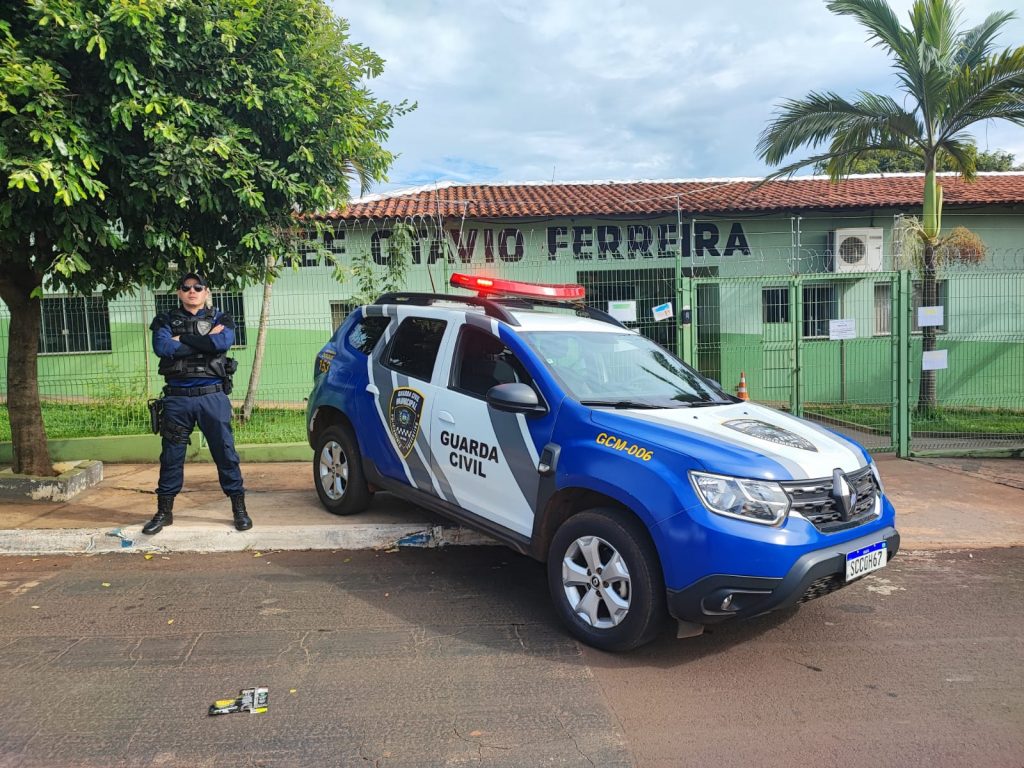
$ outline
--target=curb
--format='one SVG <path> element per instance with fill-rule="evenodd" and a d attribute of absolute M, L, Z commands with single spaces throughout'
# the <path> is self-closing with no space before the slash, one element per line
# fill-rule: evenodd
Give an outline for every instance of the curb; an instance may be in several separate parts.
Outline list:
<path fill-rule="evenodd" d="M 179 526 L 165 529 L 153 537 L 141 535 L 141 525 L 115 528 L 0 530 L 0 555 L 48 555 L 114 553 L 208 553 L 250 551 L 391 549 L 397 547 L 431 548 L 461 545 L 498 545 L 496 540 L 468 529 L 419 523 L 406 524 L 286 526 L 262 525 L 245 532 L 238 532 L 229 527 Z"/>
<path fill-rule="evenodd" d="M 103 479 L 103 462 L 92 460 L 71 461 L 56 477 L 42 477 L 27 475 L 17 475 L 7 471 L 0 472 L 0 501 L 45 501 L 66 502 L 83 491 L 100 483 Z"/>

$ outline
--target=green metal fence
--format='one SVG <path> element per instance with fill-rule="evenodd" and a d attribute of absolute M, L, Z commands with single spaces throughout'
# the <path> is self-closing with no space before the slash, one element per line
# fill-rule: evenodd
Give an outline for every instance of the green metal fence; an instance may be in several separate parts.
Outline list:
<path fill-rule="evenodd" d="M 899 336 L 888 332 L 888 321 L 897 315 L 898 276 L 891 272 L 867 275 L 787 276 L 724 278 L 696 278 L 684 281 L 683 289 L 695 309 L 696 365 L 705 374 L 721 382 L 729 391 L 735 391 L 742 374 L 751 399 L 822 423 L 848 433 L 873 451 L 896 451 L 894 423 Z"/>
<path fill-rule="evenodd" d="M 310 390 L 314 357 L 336 327 L 364 295 L 394 278 L 388 265 L 399 228 L 414 234 L 403 243 L 401 288 L 447 292 L 450 273 L 457 271 L 543 282 L 584 284 L 590 305 L 623 312 L 627 324 L 667 347 L 733 392 L 744 373 L 751 398 L 846 432 L 875 452 L 1024 452 L 1024 251 L 1008 247 L 991 249 L 984 264 L 944 266 L 939 272 L 937 297 L 942 316 L 936 332 L 936 396 L 935 408 L 919 408 L 918 391 L 924 360 L 919 312 L 923 299 L 921 275 L 913 269 L 838 273 L 827 238 L 838 229 L 878 223 L 832 216 L 821 222 L 782 216 L 752 219 L 653 219 L 647 223 L 624 223 L 618 219 L 471 222 L 421 219 L 353 223 L 301 251 L 296 269 L 286 271 L 274 285 L 256 418 L 242 428 L 240 442 L 303 440 L 302 405 Z M 109 303 L 99 298 L 49 295 L 44 299 L 39 379 L 49 437 L 145 433 L 148 423 L 143 402 L 161 388 L 146 329 L 154 313 L 174 300 L 173 291 L 146 289 Z M 242 400 L 252 365 L 263 296 L 262 285 L 241 292 L 217 294 L 216 303 L 231 310 L 245 334 L 233 353 L 240 363 L 233 399 Z M 6 392 L 7 316 L 0 304 L 0 390 Z M 975 227 L 1003 244 L 1014 238 L 1003 218 L 998 226 L 979 219 Z M 888 234 L 885 266 L 901 263 Z M 0 412 L 0 443 L 10 439 L 5 410 Z M 671 317 L 654 309 L 669 304 Z"/>

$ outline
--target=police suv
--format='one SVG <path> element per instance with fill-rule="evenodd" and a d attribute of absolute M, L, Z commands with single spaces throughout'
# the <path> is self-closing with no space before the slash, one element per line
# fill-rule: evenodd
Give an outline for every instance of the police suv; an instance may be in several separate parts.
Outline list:
<path fill-rule="evenodd" d="M 582 641 L 605 650 L 629 650 L 654 638 L 668 614 L 677 620 L 679 637 L 699 634 L 705 625 L 761 614 L 825 595 L 886 565 L 900 547 L 892 508 L 871 457 L 853 441 L 815 424 L 731 396 L 661 347 L 602 312 L 584 305 L 582 285 L 552 286 L 454 274 L 451 285 L 474 290 L 478 295 L 391 293 L 351 313 L 317 357 L 306 419 L 317 493 L 328 511 L 344 516 L 366 509 L 375 490 L 385 490 L 487 533 L 520 552 L 546 562 L 550 593 L 562 622 Z"/>

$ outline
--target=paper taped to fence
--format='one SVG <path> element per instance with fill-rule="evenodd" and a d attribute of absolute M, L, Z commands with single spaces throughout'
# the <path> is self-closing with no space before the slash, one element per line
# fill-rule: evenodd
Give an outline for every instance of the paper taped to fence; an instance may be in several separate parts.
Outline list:
<path fill-rule="evenodd" d="M 636 301 L 608 301 L 608 314 L 615 319 L 621 322 L 635 322 L 637 319 L 637 305 Z"/>
<path fill-rule="evenodd" d="M 674 316 L 673 307 L 671 301 L 663 304 L 652 307 L 652 315 L 656 321 L 661 321 L 670 319 Z"/>
<path fill-rule="evenodd" d="M 922 370 L 939 370 L 948 368 L 948 359 L 947 354 L 948 350 L 942 349 L 943 350 L 926 351 L 923 353 L 922 366 Z"/>

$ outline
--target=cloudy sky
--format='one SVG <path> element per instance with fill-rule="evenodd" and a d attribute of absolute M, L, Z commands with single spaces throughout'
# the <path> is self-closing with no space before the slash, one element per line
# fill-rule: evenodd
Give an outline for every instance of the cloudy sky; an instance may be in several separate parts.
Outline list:
<path fill-rule="evenodd" d="M 884 54 L 866 44 L 864 30 L 851 19 L 829 14 L 823 0 L 720 0 L 700 3 L 675 0 L 375 0 L 353 4 L 332 0 L 336 11 L 350 21 L 352 39 L 368 45 L 387 61 L 384 75 L 369 84 L 378 98 L 417 101 L 418 109 L 397 122 L 387 146 L 400 156 L 379 192 L 440 181 L 472 182 L 614 180 L 757 176 L 767 170 L 755 154 L 756 139 L 780 100 L 827 88 L 852 98 L 859 89 L 896 94 L 895 80 Z M 1024 162 L 1024 130 L 1007 123 L 988 123 L 974 131 L 981 149 L 1005 149 Z M 1013 0 L 966 0 L 966 21 L 973 26 L 993 10 L 1014 8 Z M 1024 44 L 1024 20 L 1016 19 L 996 42 L 1000 48 Z M 903 19 L 911 0 L 892 0 Z"/>

